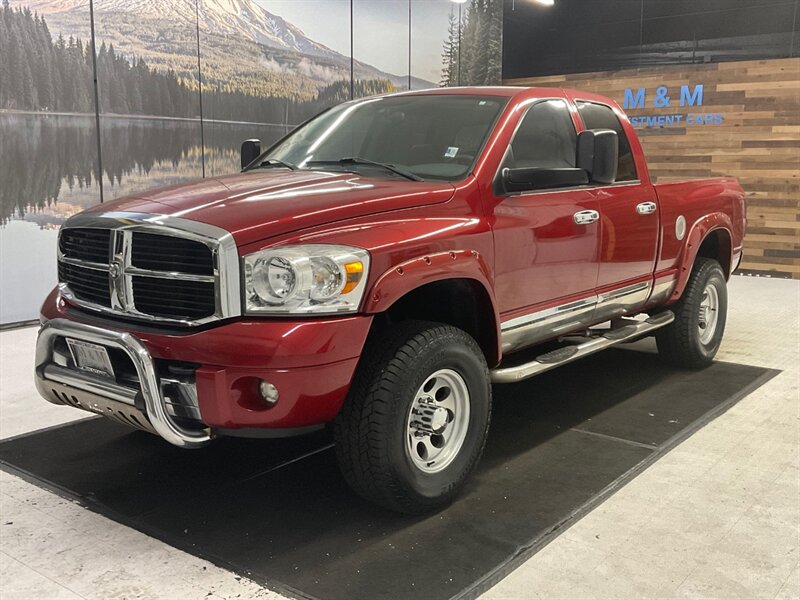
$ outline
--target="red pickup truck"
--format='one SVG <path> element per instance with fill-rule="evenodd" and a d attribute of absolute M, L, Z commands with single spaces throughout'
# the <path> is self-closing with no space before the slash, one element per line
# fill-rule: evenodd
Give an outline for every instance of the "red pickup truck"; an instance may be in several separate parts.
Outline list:
<path fill-rule="evenodd" d="M 242 144 L 242 173 L 142 193 L 95 207 L 69 219 L 61 229 L 58 247 L 59 284 L 42 305 L 35 371 L 38 390 L 49 401 L 88 410 L 153 433 L 178 446 L 194 449 L 221 435 L 274 437 L 303 433 L 331 424 L 343 476 L 361 496 L 399 512 L 421 512 L 450 501 L 480 458 L 490 422 L 492 383 L 516 382 L 614 345 L 654 333 L 660 353 L 673 364 L 693 368 L 709 364 L 719 347 L 726 320 L 726 281 L 741 258 L 745 219 L 744 192 L 733 178 L 653 184 L 637 136 L 618 104 L 598 95 L 562 89 L 496 87 L 447 89 L 390 95 L 347 102 L 321 113 L 261 153 L 258 139 Z"/>

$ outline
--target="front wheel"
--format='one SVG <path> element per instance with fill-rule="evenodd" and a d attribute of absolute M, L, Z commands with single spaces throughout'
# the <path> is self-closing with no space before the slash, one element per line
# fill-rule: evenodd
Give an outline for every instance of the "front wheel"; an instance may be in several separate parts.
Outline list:
<path fill-rule="evenodd" d="M 491 404 L 491 389 L 486 361 L 476 342 L 466 332 L 451 326 L 414 321 L 401 323 L 388 331 L 385 336 L 373 336 L 364 352 L 350 395 L 335 423 L 334 429 L 338 462 L 345 478 L 355 491 L 368 500 L 398 512 L 414 514 L 432 510 L 451 501 L 481 456 L 489 427 Z"/>
<path fill-rule="evenodd" d="M 676 319 L 669 325 L 656 332 L 656 339 L 659 352 L 669 363 L 686 368 L 701 368 L 711 363 L 720 346 L 726 324 L 727 308 L 727 294 L 726 281 L 720 264 L 716 260 L 700 257 L 696 261 L 682 297 L 672 308 Z"/>

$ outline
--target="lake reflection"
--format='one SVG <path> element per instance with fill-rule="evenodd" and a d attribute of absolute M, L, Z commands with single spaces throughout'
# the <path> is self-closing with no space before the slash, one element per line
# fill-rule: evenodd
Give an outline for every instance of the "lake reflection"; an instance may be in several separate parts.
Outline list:
<path fill-rule="evenodd" d="M 70 116 L 0 112 L 0 265 L 0 323 L 36 319 L 44 291 L 55 285 L 56 231 L 66 218 L 100 201 L 94 115 Z M 205 153 L 200 144 L 200 122 L 103 116 L 101 120 L 104 196 L 106 201 L 158 186 L 177 183 L 201 177 L 204 157 L 207 177 L 239 171 L 239 146 L 244 139 L 258 137 L 267 145 L 287 133 L 284 127 L 230 123 L 204 123 Z M 35 275 L 36 285 L 25 285 L 26 274 Z"/>

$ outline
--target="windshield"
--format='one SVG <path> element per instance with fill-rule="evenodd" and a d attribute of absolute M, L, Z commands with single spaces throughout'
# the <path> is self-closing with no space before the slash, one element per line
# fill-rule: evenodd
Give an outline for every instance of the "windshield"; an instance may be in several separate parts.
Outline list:
<path fill-rule="evenodd" d="M 376 98 L 342 104 L 323 113 L 299 128 L 264 154 L 256 164 L 289 165 L 302 169 L 369 171 L 370 175 L 454 181 L 464 177 L 471 169 L 495 121 L 508 99 L 503 97 L 447 95 L 422 95 Z"/>

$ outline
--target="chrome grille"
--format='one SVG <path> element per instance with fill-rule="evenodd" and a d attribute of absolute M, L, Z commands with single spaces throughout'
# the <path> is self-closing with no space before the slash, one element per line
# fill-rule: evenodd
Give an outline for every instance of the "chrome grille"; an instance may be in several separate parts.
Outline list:
<path fill-rule="evenodd" d="M 110 213 L 106 215 L 78 215 L 65 224 L 59 238 L 59 279 L 62 293 L 67 300 L 81 307 L 152 321 L 163 321 L 187 325 L 199 324 L 239 314 L 238 287 L 238 252 L 230 234 L 214 227 L 181 219 L 124 213 Z M 91 223 L 91 227 L 81 226 L 85 222 Z"/>
<path fill-rule="evenodd" d="M 215 309 L 215 287 L 213 282 L 193 281 L 185 281 L 137 276 L 133 276 L 132 281 L 133 295 L 135 306 L 139 311 L 159 317 L 199 319 L 213 314 Z"/>
<path fill-rule="evenodd" d="M 64 231 L 59 239 L 59 249 L 64 256 L 84 261 L 108 264 L 109 252 L 109 243 L 111 230 L 84 228 L 75 228 Z"/>
<path fill-rule="evenodd" d="M 178 272 L 201 275 L 213 275 L 214 271 L 212 254 L 210 248 L 204 244 L 192 240 L 142 232 L 133 232 L 131 263 L 134 267 L 159 271 Z"/>
<path fill-rule="evenodd" d="M 111 308 L 111 295 L 108 274 L 108 270 L 103 271 L 96 269 L 79 266 L 59 261 L 58 270 L 59 281 L 66 283 L 74 294 L 79 298 L 106 307 Z"/>

